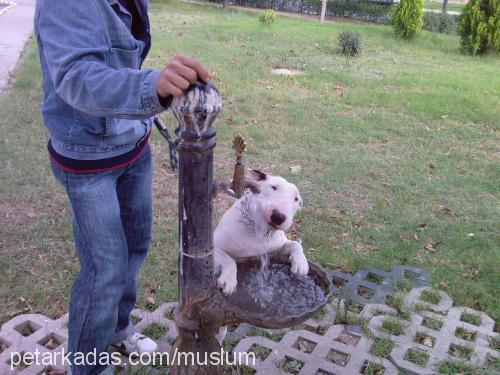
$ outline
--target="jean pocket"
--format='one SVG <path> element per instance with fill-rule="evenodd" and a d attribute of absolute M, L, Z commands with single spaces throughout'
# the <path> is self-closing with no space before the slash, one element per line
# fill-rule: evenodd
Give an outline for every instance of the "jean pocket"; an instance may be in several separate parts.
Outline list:
<path fill-rule="evenodd" d="M 111 47 L 110 49 L 109 58 L 109 64 L 111 68 L 118 69 L 128 68 L 135 69 L 140 69 L 140 47 L 136 45 L 136 48 L 131 50 Z"/>

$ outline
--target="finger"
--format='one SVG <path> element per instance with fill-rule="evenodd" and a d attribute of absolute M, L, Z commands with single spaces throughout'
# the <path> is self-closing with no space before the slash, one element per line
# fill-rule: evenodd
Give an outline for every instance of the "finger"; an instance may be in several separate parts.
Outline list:
<path fill-rule="evenodd" d="M 172 84 L 181 90 L 185 90 L 190 86 L 190 82 L 175 72 L 168 72 L 166 75 L 167 80 Z"/>
<path fill-rule="evenodd" d="M 197 76 L 205 82 L 208 82 L 211 78 L 209 73 L 203 66 L 200 62 L 188 56 L 178 56 L 178 60 L 195 71 L 197 74 Z"/>
<path fill-rule="evenodd" d="M 178 96 L 183 95 L 183 90 L 182 90 L 174 85 L 168 81 L 166 81 L 164 85 L 165 94 L 161 96 L 166 96 L 169 94 L 174 96 Z"/>
<path fill-rule="evenodd" d="M 159 96 L 164 97 L 171 95 L 175 96 L 182 95 L 183 91 L 175 86 L 166 78 L 165 74 L 162 73 L 159 78 L 157 84 L 157 91 Z"/>
<path fill-rule="evenodd" d="M 181 76 L 187 80 L 191 83 L 195 83 L 197 80 L 197 74 L 195 70 L 177 61 L 173 61 L 171 66 L 174 71 Z"/>

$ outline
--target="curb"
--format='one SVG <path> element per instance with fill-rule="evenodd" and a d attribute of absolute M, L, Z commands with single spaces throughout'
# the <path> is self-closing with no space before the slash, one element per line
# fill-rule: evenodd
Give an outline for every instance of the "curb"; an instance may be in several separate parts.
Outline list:
<path fill-rule="evenodd" d="M 0 16 L 6 12 L 8 10 L 18 5 L 16 4 L 18 3 L 11 2 L 6 3 L 9 4 L 7 7 L 1 10 L 0 11 Z"/>

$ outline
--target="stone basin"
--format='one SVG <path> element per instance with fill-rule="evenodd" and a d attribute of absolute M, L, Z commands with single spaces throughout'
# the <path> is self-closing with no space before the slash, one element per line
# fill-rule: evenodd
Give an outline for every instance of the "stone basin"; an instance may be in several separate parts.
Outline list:
<path fill-rule="evenodd" d="M 262 328 L 284 328 L 302 323 L 317 311 L 326 305 L 332 293 L 330 281 L 325 271 L 318 265 L 309 261 L 309 274 L 304 276 L 298 276 L 291 273 L 288 255 L 278 254 L 272 254 L 269 258 L 269 275 L 266 282 L 259 283 L 261 262 L 260 257 L 251 257 L 237 261 L 238 271 L 238 285 L 235 293 L 229 296 L 223 296 L 227 320 L 237 322 L 246 322 Z"/>

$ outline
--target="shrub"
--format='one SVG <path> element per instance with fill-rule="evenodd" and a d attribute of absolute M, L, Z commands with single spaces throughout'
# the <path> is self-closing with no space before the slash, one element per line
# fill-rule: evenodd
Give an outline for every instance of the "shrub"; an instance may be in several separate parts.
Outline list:
<path fill-rule="evenodd" d="M 471 0 L 465 6 L 460 20 L 459 31 L 461 38 L 461 50 L 474 55 L 484 53 L 489 50 L 500 52 L 500 2 L 497 0 Z"/>
<path fill-rule="evenodd" d="M 362 52 L 362 43 L 361 36 L 358 32 L 352 31 L 346 31 L 341 33 L 338 37 L 338 41 L 342 54 L 350 56 L 354 56 Z"/>
<path fill-rule="evenodd" d="M 459 16 L 453 15 L 448 14 L 427 12 L 424 16 L 423 21 L 423 28 L 428 31 L 443 33 L 452 34 L 457 33 L 458 29 Z"/>
<path fill-rule="evenodd" d="M 274 10 L 270 9 L 266 9 L 266 10 L 260 13 L 258 18 L 260 22 L 264 25 L 268 26 L 272 25 L 275 21 L 277 17 L 277 16 Z"/>
<path fill-rule="evenodd" d="M 423 9 L 423 0 L 401 0 L 401 1 L 396 8 L 392 18 L 392 23 L 397 34 L 406 39 L 411 39 L 422 29 L 424 12 Z"/>

